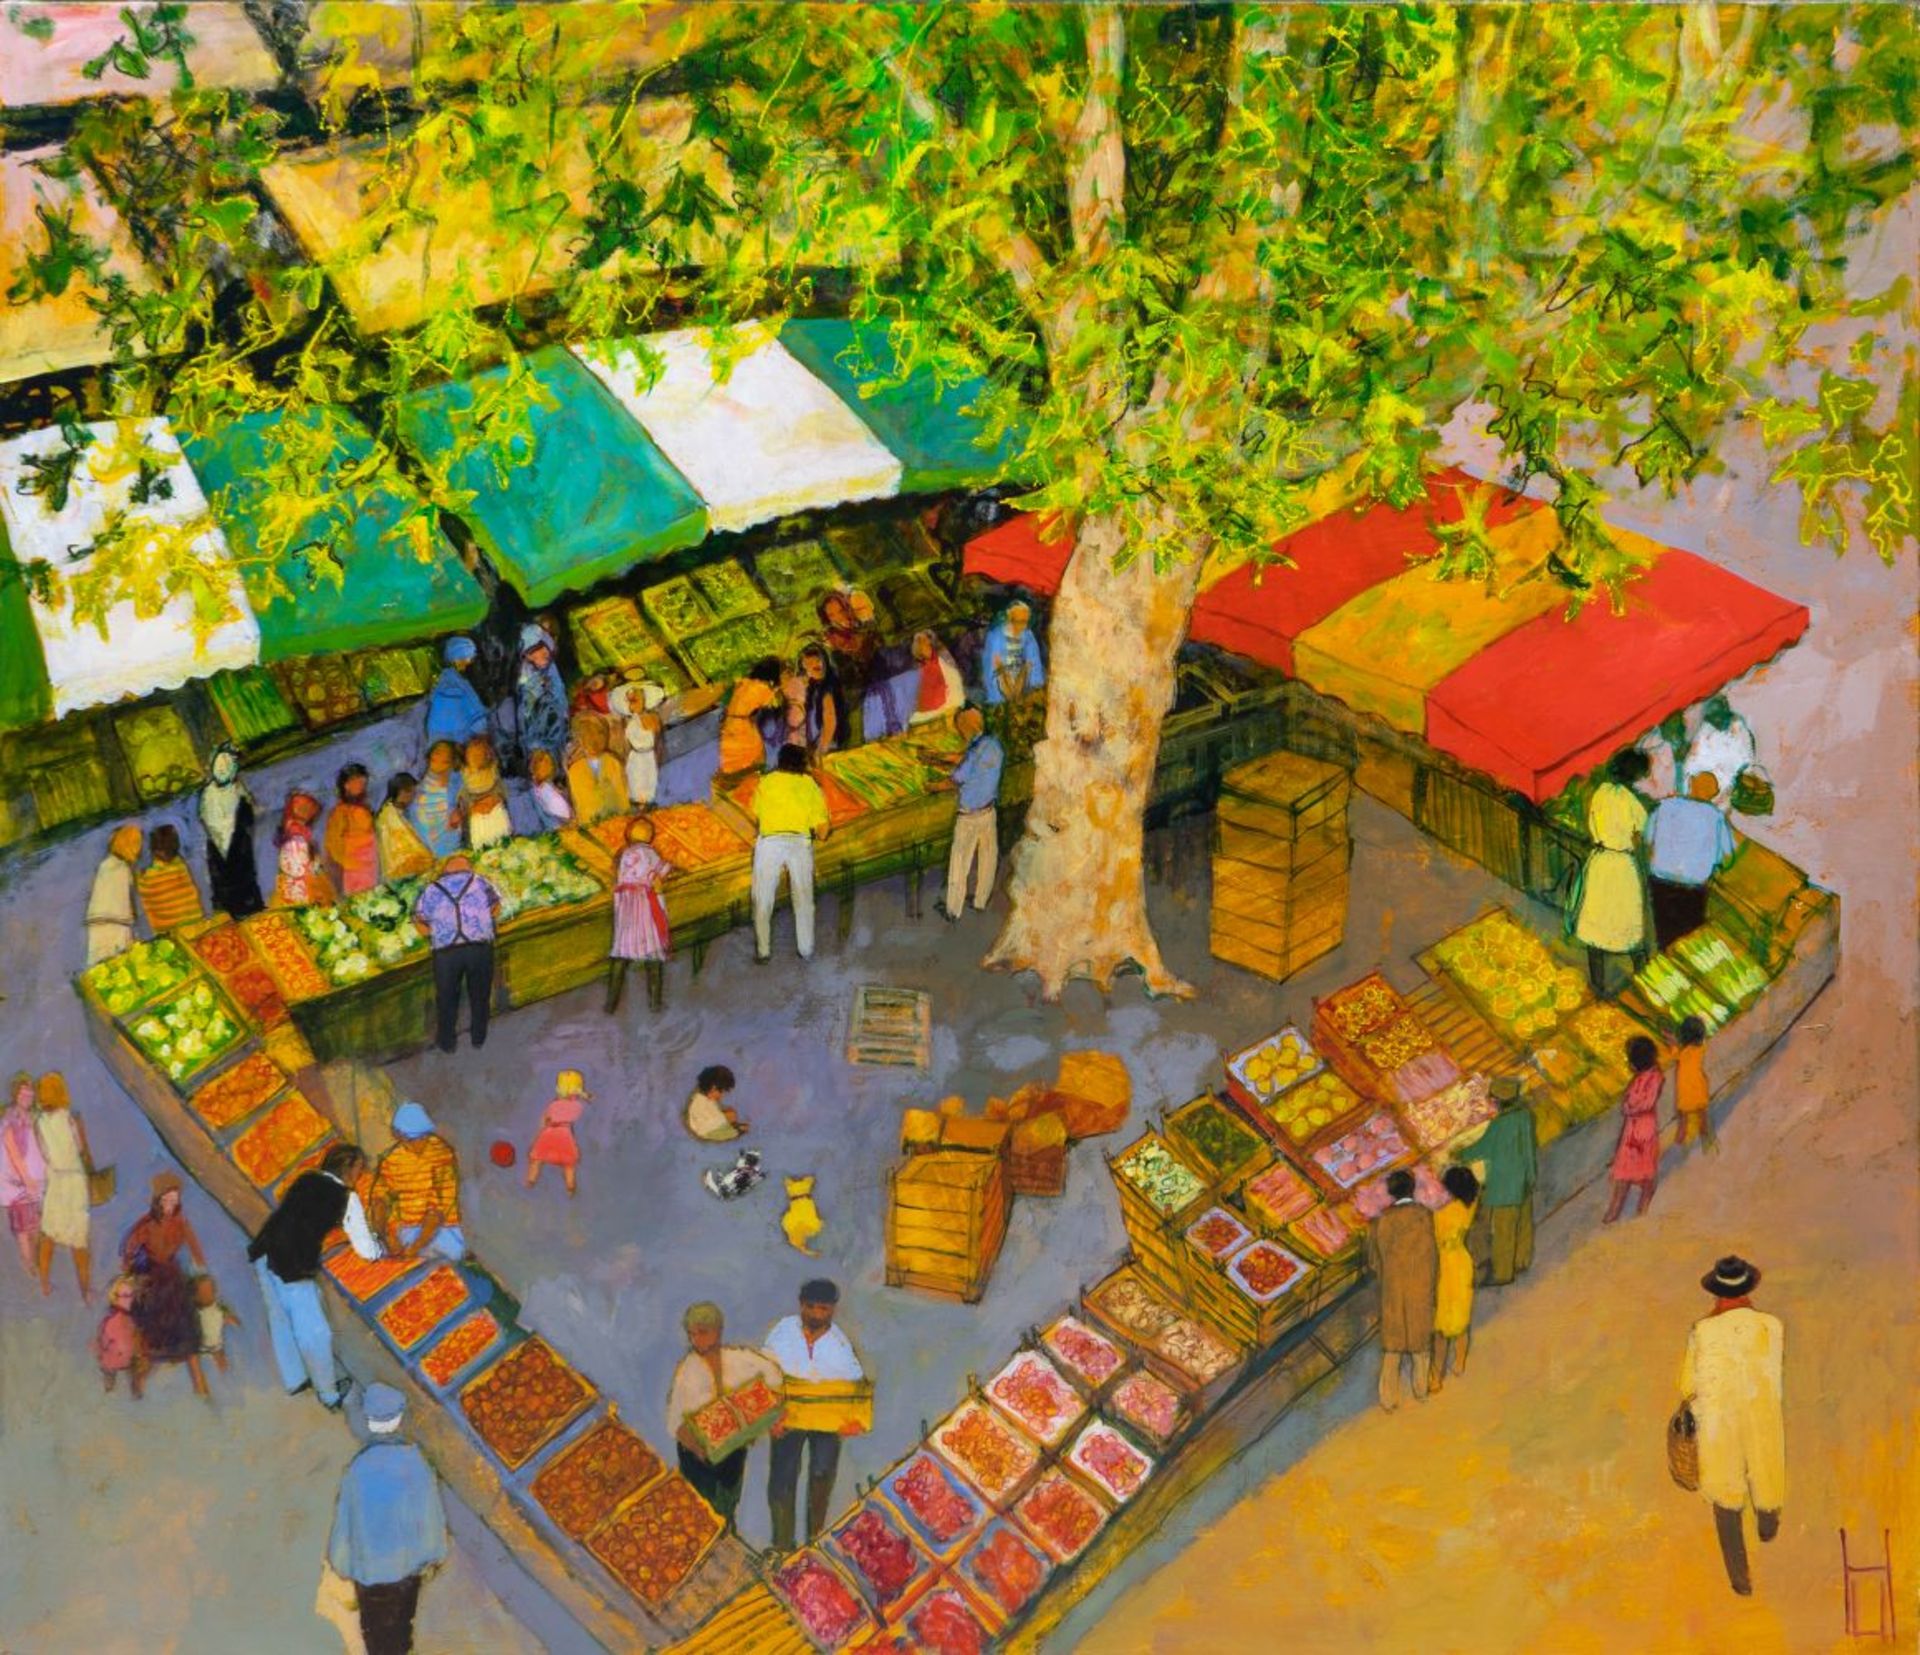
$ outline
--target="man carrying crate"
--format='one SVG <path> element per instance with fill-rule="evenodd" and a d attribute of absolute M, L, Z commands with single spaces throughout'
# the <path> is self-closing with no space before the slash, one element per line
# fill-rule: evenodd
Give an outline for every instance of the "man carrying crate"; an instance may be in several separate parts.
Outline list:
<path fill-rule="evenodd" d="M 831 1280 L 814 1279 L 800 1287 L 798 1314 L 782 1319 L 771 1329 L 763 1349 L 786 1376 L 787 1413 L 773 1433 L 768 1493 L 774 1551 L 786 1552 L 795 1546 L 796 1504 L 802 1452 L 808 1457 L 806 1540 L 811 1542 L 826 1525 L 831 1508 L 842 1439 L 871 1429 L 871 1384 L 849 1337 L 833 1323 L 840 1290 Z"/>

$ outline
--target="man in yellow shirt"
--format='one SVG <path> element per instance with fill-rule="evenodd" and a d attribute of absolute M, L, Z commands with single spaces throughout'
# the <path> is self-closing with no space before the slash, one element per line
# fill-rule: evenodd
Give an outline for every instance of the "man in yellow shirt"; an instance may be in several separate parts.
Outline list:
<path fill-rule="evenodd" d="M 409 1099 L 397 1108 L 390 1124 L 396 1141 L 380 1160 L 369 1189 L 368 1206 L 389 1250 L 411 1258 L 429 1250 L 455 1263 L 467 1253 L 459 1215 L 459 1177 L 455 1150 L 436 1130 L 424 1106 Z"/>
<path fill-rule="evenodd" d="M 824 793 L 807 771 L 805 750 L 795 744 L 781 747 L 776 770 L 762 778 L 752 800 L 757 830 L 752 862 L 751 891 L 757 962 L 770 959 L 770 927 L 783 871 L 787 876 L 795 923 L 797 950 L 802 959 L 811 959 L 814 948 L 814 888 L 813 843 L 828 836 L 830 821 Z"/>

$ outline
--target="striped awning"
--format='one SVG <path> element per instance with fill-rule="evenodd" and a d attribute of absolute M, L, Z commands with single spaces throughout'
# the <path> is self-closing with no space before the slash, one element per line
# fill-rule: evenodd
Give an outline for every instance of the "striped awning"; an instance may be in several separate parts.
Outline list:
<path fill-rule="evenodd" d="M 1599 595 L 1568 620 L 1568 592 L 1545 567 L 1560 538 L 1554 513 L 1532 500 L 1496 494 L 1483 502 L 1496 565 L 1487 581 L 1440 580 L 1431 566 L 1438 527 L 1459 520 L 1468 491 L 1490 487 L 1455 469 L 1434 474 L 1424 499 L 1402 509 L 1374 502 L 1333 512 L 1274 545 L 1293 566 L 1240 564 L 1205 584 L 1194 607 L 1189 635 L 1285 671 L 1316 690 L 1412 735 L 1539 803 L 1656 725 L 1799 640 L 1809 612 L 1702 558 L 1615 528 L 1644 565 L 1618 612 Z M 969 543 L 966 571 L 1044 593 L 1056 589 L 1071 548 L 1067 540 L 1042 538 L 1031 518 L 1014 518 Z"/>

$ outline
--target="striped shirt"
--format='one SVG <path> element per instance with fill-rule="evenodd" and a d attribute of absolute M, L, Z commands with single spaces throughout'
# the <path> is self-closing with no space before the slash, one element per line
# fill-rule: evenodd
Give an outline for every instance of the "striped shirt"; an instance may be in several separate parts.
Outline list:
<path fill-rule="evenodd" d="M 432 1134 L 422 1138 L 396 1142 L 382 1158 L 375 1173 L 370 1196 L 385 1205 L 385 1223 L 402 1228 L 423 1223 L 429 1211 L 438 1211 L 442 1224 L 458 1224 L 458 1174 L 454 1149 L 443 1139 Z"/>
<path fill-rule="evenodd" d="M 185 863 L 177 857 L 170 860 L 153 862 L 137 876 L 138 895 L 149 925 L 156 934 L 205 916 L 199 892 Z"/>

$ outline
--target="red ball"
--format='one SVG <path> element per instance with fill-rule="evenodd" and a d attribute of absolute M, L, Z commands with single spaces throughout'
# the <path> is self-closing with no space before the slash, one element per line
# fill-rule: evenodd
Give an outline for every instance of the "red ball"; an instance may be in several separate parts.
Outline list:
<path fill-rule="evenodd" d="M 502 1168 L 512 1168 L 516 1160 L 516 1153 L 512 1144 L 504 1140 L 497 1140 L 492 1145 L 489 1152 L 493 1164 Z"/>

